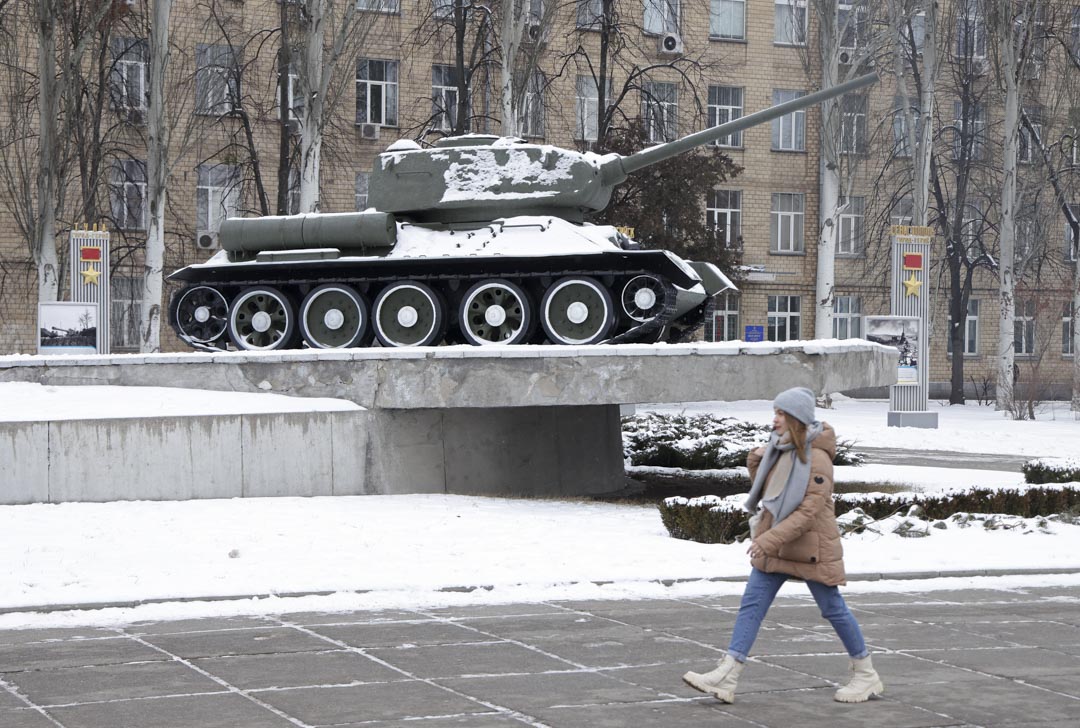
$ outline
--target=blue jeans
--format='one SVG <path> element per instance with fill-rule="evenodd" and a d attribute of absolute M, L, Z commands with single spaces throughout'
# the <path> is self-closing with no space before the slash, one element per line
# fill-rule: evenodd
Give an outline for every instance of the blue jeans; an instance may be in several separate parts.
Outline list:
<path fill-rule="evenodd" d="M 752 567 L 736 620 L 728 653 L 739 662 L 745 662 L 767 612 L 780 588 L 790 577 L 785 574 L 764 572 Z M 869 655 L 859 626 L 836 586 L 828 586 L 822 583 L 808 580 L 806 583 L 820 610 L 823 617 L 831 623 L 852 659 L 860 659 Z"/>

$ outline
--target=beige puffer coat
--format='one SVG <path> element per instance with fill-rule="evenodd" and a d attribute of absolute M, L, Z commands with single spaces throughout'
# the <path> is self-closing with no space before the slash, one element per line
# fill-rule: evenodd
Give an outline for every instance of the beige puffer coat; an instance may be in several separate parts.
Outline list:
<path fill-rule="evenodd" d="M 763 508 L 755 541 L 765 554 L 751 560 L 753 567 L 765 572 L 787 574 L 800 579 L 816 581 L 832 586 L 847 584 L 843 560 L 843 551 L 833 503 L 833 460 L 836 448 L 836 433 L 827 423 L 823 423 L 823 430 L 811 443 L 811 460 L 810 479 L 805 497 L 799 506 L 774 528 L 772 513 Z M 748 454 L 747 465 L 752 483 L 755 478 L 764 451 L 760 449 Z"/>

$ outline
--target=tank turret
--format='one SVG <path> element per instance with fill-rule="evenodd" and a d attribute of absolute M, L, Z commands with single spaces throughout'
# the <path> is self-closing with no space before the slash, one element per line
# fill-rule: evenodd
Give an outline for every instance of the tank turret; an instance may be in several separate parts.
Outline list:
<path fill-rule="evenodd" d="M 596 154 L 484 135 L 447 138 L 427 150 L 408 140 L 397 141 L 377 157 L 369 179 L 368 211 L 255 218 L 229 218 L 218 232 L 223 251 L 209 261 L 174 272 L 169 279 L 187 284 L 171 298 L 170 321 L 180 337 L 196 348 L 266 350 L 305 346 L 320 348 L 365 346 L 377 339 L 382 346 L 415 346 L 459 342 L 477 345 L 505 345 L 541 342 L 568 344 L 674 341 L 688 337 L 711 315 L 716 295 L 735 286 L 713 263 L 688 261 L 664 250 L 643 250 L 616 228 L 585 223 L 585 215 L 606 208 L 614 188 L 632 172 L 726 136 L 873 83 L 877 77 L 870 74 L 631 155 Z"/>

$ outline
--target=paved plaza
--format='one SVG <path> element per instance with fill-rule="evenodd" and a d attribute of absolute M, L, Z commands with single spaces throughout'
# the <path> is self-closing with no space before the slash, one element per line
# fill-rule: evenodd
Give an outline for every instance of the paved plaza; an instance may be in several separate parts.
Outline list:
<path fill-rule="evenodd" d="M 469 726 L 487 728 L 521 725 L 562 727 L 648 726 L 1056 726 L 1080 724 L 1080 588 L 1041 588 L 1018 591 L 974 590 L 847 596 L 861 623 L 887 687 L 884 697 L 859 706 L 834 703 L 831 695 L 848 668 L 840 644 L 808 595 L 786 590 L 771 611 L 743 676 L 735 705 L 723 705 L 684 686 L 679 677 L 685 670 L 708 668 L 726 646 L 739 598 L 676 600 L 570 602 L 386 612 L 365 612 L 145 623 L 118 629 L 58 629 L 0 631 L 0 725 L 4 728 L 271 728 L 279 726 Z"/>

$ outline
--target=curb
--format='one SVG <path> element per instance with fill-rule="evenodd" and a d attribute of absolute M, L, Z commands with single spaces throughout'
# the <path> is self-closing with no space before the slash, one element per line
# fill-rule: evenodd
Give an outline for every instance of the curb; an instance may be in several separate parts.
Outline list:
<path fill-rule="evenodd" d="M 378 592 L 375 590 L 330 590 L 218 596 L 159 598 L 125 601 L 40 605 L 32 605 L 0 608 L 0 615 L 24 613 L 49 613 L 65 611 L 91 611 L 105 609 L 124 609 L 157 604 L 201 602 L 229 602 L 254 601 L 273 598 L 282 599 L 341 594 L 364 595 Z M 941 578 L 957 578 L 1080 574 L 1080 567 L 1067 568 L 989 569 L 942 571 L 883 573 L 872 572 L 846 575 L 849 582 L 897 581 L 914 581 Z M 668 587 L 681 584 L 746 582 L 747 576 L 727 576 L 721 577 L 655 579 L 646 581 Z M 497 587 L 493 585 L 451 586 L 432 590 L 437 593 L 470 593 L 480 591 L 494 591 Z M 619 582 L 599 580 L 586 582 L 568 582 L 563 586 L 572 586 L 585 583 L 597 586 L 609 586 Z"/>

